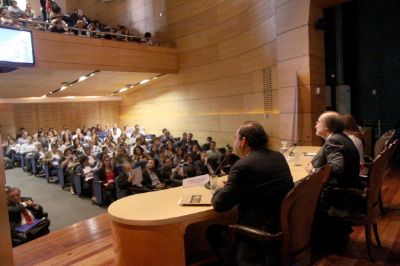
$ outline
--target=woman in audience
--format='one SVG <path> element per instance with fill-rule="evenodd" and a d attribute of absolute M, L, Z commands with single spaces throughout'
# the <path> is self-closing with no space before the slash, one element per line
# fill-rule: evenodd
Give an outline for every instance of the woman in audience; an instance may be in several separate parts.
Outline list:
<path fill-rule="evenodd" d="M 89 160 L 87 156 L 85 155 L 80 155 L 78 158 L 79 163 L 76 167 L 75 170 L 74 175 L 80 177 L 81 186 L 82 190 L 82 195 L 86 195 L 93 198 L 92 199 L 92 201 L 95 201 L 95 198 L 91 196 L 95 195 L 94 194 L 92 190 L 93 189 L 92 185 L 93 181 L 93 171 L 89 164 Z"/>
<path fill-rule="evenodd" d="M 194 159 L 194 161 L 200 160 L 200 156 L 201 150 L 200 145 L 198 143 L 194 143 L 196 144 L 193 144 L 191 151 L 191 153 Z"/>
<path fill-rule="evenodd" d="M 344 124 L 344 133 L 352 140 L 356 147 L 359 153 L 360 157 L 360 165 L 363 166 L 364 164 L 364 155 L 363 148 L 365 141 L 364 137 L 354 117 L 350 114 L 346 114 L 341 116 Z"/>
<path fill-rule="evenodd" d="M 72 179 L 75 171 L 75 167 L 78 165 L 77 159 L 73 152 L 71 148 L 67 148 L 64 152 L 64 156 L 62 160 L 61 159 L 61 164 L 60 166 L 63 172 L 65 182 L 67 183 L 70 182 L 71 186 L 71 193 L 74 194 L 75 192 L 75 188 Z"/>
<path fill-rule="evenodd" d="M 181 147 L 177 149 L 176 154 L 174 154 L 173 159 L 173 163 L 175 167 L 179 165 L 181 162 L 185 161 L 185 149 Z"/>
<path fill-rule="evenodd" d="M 157 146 L 153 144 L 154 145 L 151 145 L 149 156 L 154 160 L 156 165 L 156 169 L 159 169 L 162 164 L 163 166 L 163 161 L 161 160 L 160 155 L 158 150 L 158 146 Z"/>
<path fill-rule="evenodd" d="M 55 173 L 56 175 L 57 173 L 58 167 L 60 167 L 59 163 L 62 158 L 63 158 L 63 154 L 58 150 L 58 146 L 56 143 L 52 143 L 54 144 L 51 144 L 51 148 L 50 151 L 45 154 L 45 156 L 44 163 L 48 165 L 48 172 L 50 176 Z M 50 177 L 49 180 L 49 182 L 54 182 L 58 181 L 58 177 Z"/>
<path fill-rule="evenodd" d="M 97 164 L 96 158 L 92 155 L 92 149 L 88 146 L 84 148 L 85 155 L 89 158 L 88 159 L 90 167 L 94 168 Z"/>
<path fill-rule="evenodd" d="M 146 161 L 147 159 L 147 157 L 145 153 L 144 152 L 143 148 L 140 146 L 136 146 L 133 151 L 132 160 L 133 163 L 137 163 L 142 161 Z"/>
<path fill-rule="evenodd" d="M 174 154 L 175 156 L 175 151 L 173 143 L 171 140 L 168 140 L 166 143 L 166 149 L 164 153 L 165 156 L 169 158 L 173 158 Z"/>
<path fill-rule="evenodd" d="M 78 156 L 84 153 L 84 150 L 80 140 L 79 137 L 76 137 L 73 141 L 73 143 L 72 148 L 75 155 Z"/>
<path fill-rule="evenodd" d="M 47 142 L 48 146 L 47 149 L 50 150 L 52 144 L 55 144 L 57 140 L 57 136 L 55 136 L 52 130 L 49 130 L 47 136 Z"/>
<path fill-rule="evenodd" d="M 118 139 L 118 145 L 123 143 L 129 145 L 130 145 L 130 140 L 127 136 L 125 132 L 122 132 L 119 138 Z"/>
<path fill-rule="evenodd" d="M 111 136 L 107 136 L 107 137 L 104 142 L 103 146 L 107 147 L 108 151 L 108 153 L 113 155 L 115 153 L 116 149 L 116 143 L 114 143 Z M 111 155 L 110 157 L 112 157 Z"/>
<path fill-rule="evenodd" d="M 141 147 L 144 153 L 147 154 L 149 153 L 149 150 L 147 149 L 146 142 L 144 136 L 140 135 L 139 134 L 136 138 L 136 139 L 131 138 L 131 144 L 133 140 L 135 140 L 135 144 L 132 146 L 131 147 L 131 154 L 133 154 L 133 150 L 137 147 Z"/>
<path fill-rule="evenodd" d="M 62 136 L 62 141 L 64 146 L 69 147 L 71 144 L 72 146 L 72 138 L 70 134 L 66 133 L 65 132 Z"/>
<path fill-rule="evenodd" d="M 105 192 L 105 196 L 107 204 L 109 204 L 116 200 L 116 195 L 115 180 L 117 176 L 117 171 L 115 167 L 111 164 L 111 158 L 107 156 L 102 157 L 102 162 L 101 166 L 98 171 L 98 180 L 102 182 L 102 186 Z"/>

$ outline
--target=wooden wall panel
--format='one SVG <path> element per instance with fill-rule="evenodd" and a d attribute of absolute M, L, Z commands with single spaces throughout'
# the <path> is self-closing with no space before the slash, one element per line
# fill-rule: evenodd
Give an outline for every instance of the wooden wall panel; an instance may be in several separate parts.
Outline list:
<path fill-rule="evenodd" d="M 0 212 L 0 259 L 1 257 L 0 265 L 14 265 L 13 261 L 12 246 L 11 244 L 10 229 L 8 214 L 7 201 L 7 197 L 5 192 L 6 179 L 3 158 L 3 152 L 1 149 L 0 154 L 0 192 L 1 190 L 0 197 L 0 207 L 1 205 Z M 2 135 L 0 131 L 0 143 L 2 143 Z"/>
<path fill-rule="evenodd" d="M 51 127 L 56 129 L 57 131 L 61 130 L 64 125 L 71 129 L 84 126 L 89 127 L 94 126 L 98 123 L 103 125 L 107 124 L 111 125 L 118 122 L 119 114 L 119 104 L 116 100 L 111 102 L 76 102 L 24 104 L 10 104 L 9 109 L 13 110 L 8 113 L 13 119 L 13 124 L 8 126 L 14 130 L 1 133 L 4 135 L 2 136 L 9 135 L 15 136 L 16 131 L 21 127 L 26 128 L 30 133 L 35 132 L 41 127 L 46 130 Z"/>
<path fill-rule="evenodd" d="M 279 131 L 275 125 L 280 122 L 277 114 L 264 116 L 262 69 L 276 66 L 276 39 L 274 13 L 274 1 L 253 1 L 220 1 L 208 2 L 198 10 L 196 1 L 183 1 L 178 7 L 167 9 L 167 24 L 159 29 L 155 28 L 153 32 L 163 31 L 176 41 L 179 52 L 179 62 L 180 70 L 178 75 L 168 75 L 157 81 L 126 95 L 121 102 L 121 124 L 141 124 L 149 131 L 159 133 L 162 128 L 166 127 L 176 136 L 180 136 L 182 132 L 192 132 L 202 144 L 209 135 L 214 137 L 220 146 L 232 143 L 235 130 L 245 120 L 256 119 L 262 123 L 270 135 L 272 145 L 276 146 L 279 141 Z M 280 107 L 276 97 L 273 102 L 276 113 Z M 274 82 L 277 82 L 276 67 L 274 67 Z M 277 85 L 273 94 L 278 97 Z M 169 14 L 175 14 L 170 22 Z M 191 10 L 186 13 L 181 10 Z"/>
<path fill-rule="evenodd" d="M 148 129 L 158 131 L 165 126 L 179 136 L 183 131 L 191 131 L 203 138 L 212 131 L 219 140 L 227 141 L 232 138 L 234 129 L 241 121 L 256 117 L 272 132 L 271 139 L 278 140 L 284 132 L 287 122 L 287 117 L 294 116 L 289 104 L 294 100 L 294 88 L 299 87 L 299 110 L 303 125 L 298 130 L 302 141 L 309 143 L 312 130 L 311 116 L 324 109 L 321 94 L 314 93 L 317 87 L 323 85 L 323 33 L 314 30 L 313 22 L 322 15 L 322 9 L 318 3 L 327 4 L 323 1 L 297 0 L 252 0 L 186 1 L 182 0 L 166 1 L 146 0 L 148 1 L 117 0 L 110 4 L 99 3 L 95 0 L 83 1 L 70 1 L 84 10 L 86 14 L 114 21 L 120 16 L 120 23 L 128 23 L 131 30 L 139 32 L 150 31 L 157 37 L 175 40 L 179 53 L 179 74 L 165 76 L 159 80 L 132 91 L 123 98 L 120 107 L 122 124 L 131 124 L 140 123 Z M 273 67 L 273 115 L 264 115 L 263 110 L 262 68 Z M 106 14 L 106 6 L 112 11 L 112 15 Z M 121 7 L 126 7 L 123 13 Z"/>
<path fill-rule="evenodd" d="M 9 135 L 13 135 L 16 132 L 13 108 L 14 107 L 10 104 L 6 104 L 2 103 L 1 105 L 0 103 L 0 134 L 4 137 Z"/>
<path fill-rule="evenodd" d="M 120 71 L 160 73 L 177 73 L 178 69 L 178 64 L 177 51 L 173 48 L 159 47 L 114 41 L 91 38 L 84 38 L 77 36 L 73 36 L 48 32 L 33 31 L 33 37 L 35 49 L 35 57 L 37 67 L 65 69 L 74 69 Z"/>

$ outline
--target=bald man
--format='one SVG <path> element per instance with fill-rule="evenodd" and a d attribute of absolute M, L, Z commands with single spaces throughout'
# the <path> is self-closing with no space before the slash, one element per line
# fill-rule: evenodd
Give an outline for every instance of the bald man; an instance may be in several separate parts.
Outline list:
<path fill-rule="evenodd" d="M 326 164 L 330 164 L 332 167 L 332 174 L 328 181 L 329 185 L 340 187 L 360 187 L 361 184 L 359 176 L 359 164 L 360 158 L 356 147 L 349 137 L 343 133 L 344 127 L 343 121 L 338 113 L 334 112 L 324 112 L 318 119 L 315 126 L 316 131 L 316 135 L 324 139 L 325 143 L 318 153 L 306 167 L 306 171 L 310 174 Z"/>
<path fill-rule="evenodd" d="M 324 112 L 318 119 L 315 126 L 316 134 L 326 141 L 320 150 L 310 163 L 305 167 L 306 171 L 310 174 L 316 171 L 321 167 L 327 164 L 332 165 L 332 172 L 330 177 L 325 185 L 318 207 L 314 224 L 313 243 L 316 248 L 341 249 L 345 248 L 350 234 L 352 231 L 351 224 L 346 222 L 339 218 L 347 215 L 351 212 L 358 210 L 362 204 L 362 200 L 359 196 L 355 196 L 346 192 L 346 190 L 337 190 L 337 188 L 349 189 L 362 188 L 361 181 L 359 177 L 359 154 L 357 148 L 349 137 L 343 133 L 344 127 L 343 121 L 338 113 L 334 112 Z"/>

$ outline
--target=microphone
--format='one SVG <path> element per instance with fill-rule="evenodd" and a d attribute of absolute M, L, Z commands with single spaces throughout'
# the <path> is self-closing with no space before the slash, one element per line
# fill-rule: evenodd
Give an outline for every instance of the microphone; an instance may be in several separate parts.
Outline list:
<path fill-rule="evenodd" d="M 293 149 L 289 152 L 289 156 L 294 156 L 295 155 L 293 151 L 294 151 L 297 146 L 297 143 L 293 143 L 288 149 L 288 151 L 291 147 Z"/>

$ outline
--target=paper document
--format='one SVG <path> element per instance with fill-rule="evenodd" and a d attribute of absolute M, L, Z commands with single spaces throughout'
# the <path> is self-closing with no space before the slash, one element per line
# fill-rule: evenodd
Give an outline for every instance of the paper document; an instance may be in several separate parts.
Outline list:
<path fill-rule="evenodd" d="M 210 178 L 210 177 L 207 173 L 206 175 L 202 175 L 194 177 L 183 179 L 183 188 L 187 188 L 199 186 L 203 186 L 209 182 Z"/>
<path fill-rule="evenodd" d="M 132 180 L 132 185 L 136 185 L 140 186 L 143 184 L 141 184 L 143 180 L 142 171 L 141 167 L 137 167 L 132 170 L 134 178 L 133 182 Z"/>
<path fill-rule="evenodd" d="M 317 153 L 304 153 L 305 156 L 316 156 Z"/>

